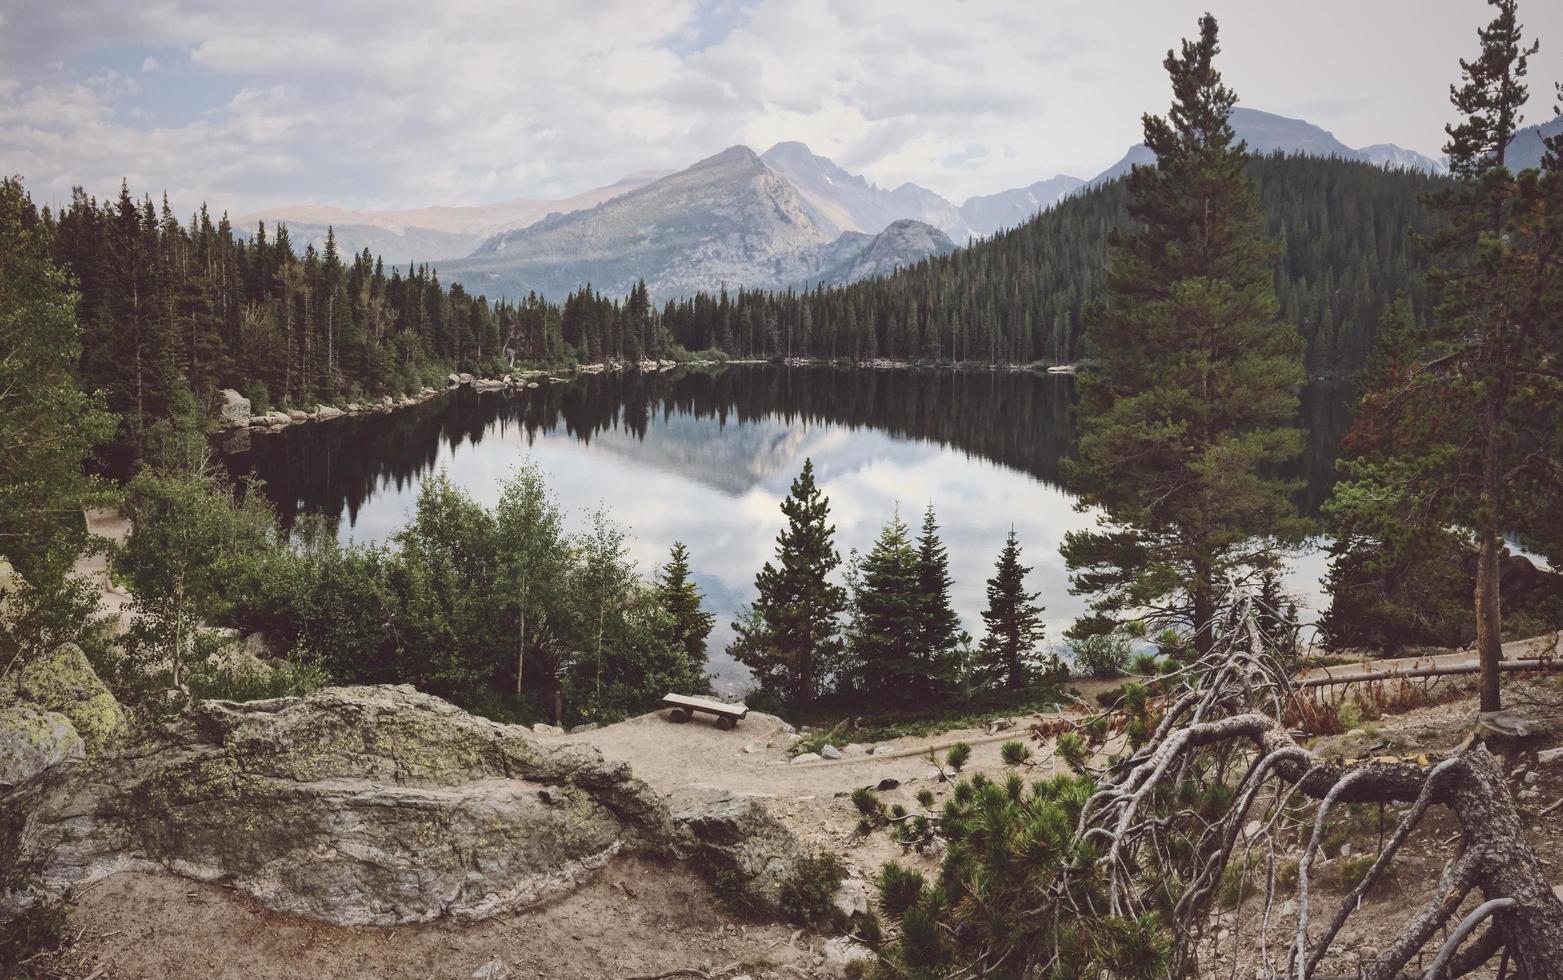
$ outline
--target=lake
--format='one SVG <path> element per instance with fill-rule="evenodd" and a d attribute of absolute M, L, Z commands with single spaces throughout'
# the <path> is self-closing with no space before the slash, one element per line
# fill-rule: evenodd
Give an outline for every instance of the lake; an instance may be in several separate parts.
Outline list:
<path fill-rule="evenodd" d="M 751 598 L 755 571 L 772 556 L 782 520 L 779 505 L 806 458 L 812 458 L 831 507 L 840 552 L 865 551 L 896 510 L 914 529 L 932 502 L 949 552 L 955 607 L 972 636 L 981 637 L 986 578 L 1012 524 L 1046 611 L 1047 638 L 1054 642 L 1086 606 L 1071 594 L 1058 548 L 1065 533 L 1092 523 L 1060 485 L 1060 463 L 1073 447 L 1074 378 L 1026 372 L 853 368 L 743 364 L 716 370 L 586 375 L 517 392 L 459 390 L 409 409 L 253 434 L 249 451 L 225 457 L 231 472 L 258 474 L 285 523 L 304 512 L 336 518 L 342 541 L 384 542 L 409 519 L 422 478 L 441 469 L 484 505 L 497 502 L 499 482 L 526 458 L 543 469 L 574 530 L 599 506 L 631 531 L 632 557 L 649 576 L 675 540 L 687 543 L 696 580 L 718 622 L 709 647 L 719 690 L 741 690 L 747 673 L 724 655 L 734 611 Z M 1338 388 L 1310 387 L 1302 400 L 1309 447 L 1297 470 L 1308 481 L 1298 506 L 1313 513 L 1328 493 L 1333 456 L 1348 422 L 1345 393 Z M 1324 559 L 1316 550 L 1300 558 L 1288 584 L 1313 610 L 1318 608 Z"/>

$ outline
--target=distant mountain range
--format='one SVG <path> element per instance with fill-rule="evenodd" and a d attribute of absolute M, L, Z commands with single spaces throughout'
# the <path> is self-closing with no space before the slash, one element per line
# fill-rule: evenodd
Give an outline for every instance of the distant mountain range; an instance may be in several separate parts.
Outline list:
<path fill-rule="evenodd" d="M 491 205 L 382 211 L 306 206 L 274 208 L 235 219 L 241 229 L 284 220 L 295 245 L 322 248 L 328 224 L 344 254 L 368 249 L 393 264 L 434 262 L 442 275 L 491 296 L 519 297 L 533 291 L 555 299 L 587 283 L 608 294 L 622 293 L 642 277 L 659 300 L 722 287 L 781 288 L 843 283 L 882 275 L 1022 223 L 1073 193 L 1120 176 L 1153 158 L 1144 145 L 1132 146 L 1118 162 L 1088 180 L 1063 174 L 993 194 L 974 196 L 957 206 L 929 189 L 909 183 L 885 190 L 798 142 L 781 142 L 759 154 L 738 145 L 672 174 L 643 173 L 561 200 L 520 199 Z M 1442 173 L 1442 162 L 1389 143 L 1352 149 L 1327 131 L 1306 121 L 1241 107 L 1232 110 L 1233 127 L 1254 153 L 1285 152 L 1357 160 L 1384 167 Z M 1509 152 L 1513 166 L 1539 164 L 1543 137 L 1563 128 L 1557 119 L 1523 130 Z"/>
<path fill-rule="evenodd" d="M 1441 173 L 1445 169 L 1442 163 L 1415 151 L 1388 144 L 1377 144 L 1359 149 L 1348 147 L 1329 132 L 1309 122 L 1244 107 L 1234 107 L 1230 118 L 1236 135 L 1245 142 L 1251 153 L 1266 155 L 1276 152 L 1362 161 L 1381 166 Z M 1136 144 L 1117 162 L 1087 182 L 1087 186 L 1095 186 L 1127 174 L 1132 166 L 1153 163 L 1153 153 L 1143 144 Z"/>

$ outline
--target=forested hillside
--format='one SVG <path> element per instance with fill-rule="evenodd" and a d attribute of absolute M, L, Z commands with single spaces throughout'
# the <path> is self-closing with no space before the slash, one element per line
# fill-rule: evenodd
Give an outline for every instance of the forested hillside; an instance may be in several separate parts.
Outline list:
<path fill-rule="evenodd" d="M 881 279 L 807 293 L 742 293 L 735 297 L 701 295 L 667 305 L 663 316 L 675 340 L 690 349 L 718 347 L 740 356 L 797 356 L 912 359 L 1021 363 L 1036 361 L 1070 362 L 1086 354 L 1082 318 L 1086 305 L 1102 296 L 1109 236 L 1127 223 L 1125 185 L 1115 181 L 1065 201 L 1020 227 Z M 1308 345 L 1306 369 L 1314 375 L 1351 373 L 1359 369 L 1373 345 L 1373 328 L 1392 297 L 1403 294 L 1419 321 L 1430 317 L 1432 305 L 1423 277 L 1426 267 L 1409 234 L 1428 230 L 1430 219 L 1419 199 L 1442 180 L 1419 172 L 1383 170 L 1370 164 L 1301 156 L 1254 157 L 1249 167 L 1258 184 L 1269 231 L 1283 244 L 1274 279 L 1284 318 L 1296 322 Z"/>
<path fill-rule="evenodd" d="M 1126 221 L 1124 185 L 1116 181 L 1076 197 L 1009 232 L 881 279 L 810 291 L 703 293 L 653 309 L 643 286 L 623 300 L 604 297 L 587 285 L 558 305 L 539 299 L 491 303 L 423 266 L 389 270 L 369 252 L 341 256 L 329 236 L 322 251 L 308 245 L 297 255 L 284 225 L 240 238 L 224 216 L 215 222 L 205 208 L 182 223 L 169 208 L 123 190 L 117 200 L 99 202 L 79 192 L 58 214 L 41 215 L 54 257 L 76 277 L 85 336 L 82 380 L 124 419 L 120 446 L 137 452 L 150 425 L 169 414 L 187 391 L 201 398 L 218 387 L 236 387 L 258 405 L 310 405 L 413 390 L 451 370 L 498 371 L 517 361 L 540 363 L 639 359 L 712 348 L 747 357 L 799 356 L 1015 363 L 1072 361 L 1086 355 L 1082 318 L 1087 304 L 1100 298 L 1109 239 Z M 1283 244 L 1274 283 L 1285 317 L 1298 325 L 1308 345 L 1307 370 L 1313 375 L 1353 373 L 1372 349 L 1374 325 L 1393 296 L 1404 295 L 1419 322 L 1431 316 L 1424 264 L 1410 237 L 1430 222 L 1418 199 L 1440 179 L 1338 160 L 1271 157 L 1251 160 L 1271 233 Z"/>

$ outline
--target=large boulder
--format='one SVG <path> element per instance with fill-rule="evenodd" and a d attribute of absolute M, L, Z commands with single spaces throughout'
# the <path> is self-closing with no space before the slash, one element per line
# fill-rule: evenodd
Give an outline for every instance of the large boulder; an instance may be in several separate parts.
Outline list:
<path fill-rule="evenodd" d="M 678 853 L 677 840 L 664 801 L 620 763 L 605 763 L 595 748 L 538 742 L 523 730 L 472 716 L 438 698 L 401 686 L 329 688 L 311 696 L 242 703 L 204 701 L 117 758 L 61 764 L 0 797 L 0 859 L 26 870 L 44 894 L 60 894 L 120 870 L 164 870 L 204 881 L 222 881 L 266 908 L 296 913 L 344 925 L 392 925 L 449 917 L 466 922 L 532 906 L 566 891 L 620 852 Z"/>
<path fill-rule="evenodd" d="M 22 783 L 43 771 L 68 759 L 84 756 L 84 744 L 68 718 L 61 714 L 24 703 L 0 708 L 0 786 L 10 786 Z"/>
<path fill-rule="evenodd" d="M 762 794 L 741 793 L 708 784 L 693 784 L 674 791 L 668 802 L 675 825 L 692 840 L 692 857 L 703 873 L 720 881 L 725 872 L 732 884 L 742 888 L 746 899 L 756 910 L 776 913 L 781 911 L 781 889 L 807 851 L 792 833 L 768 811 L 765 800 L 772 798 Z"/>
<path fill-rule="evenodd" d="M 18 675 L 17 694 L 23 700 L 67 717 L 83 741 L 89 755 L 113 749 L 125 735 L 127 728 L 126 716 L 116 698 L 95 672 L 82 650 L 74 644 L 67 642 L 48 655 L 28 663 Z"/>
<path fill-rule="evenodd" d="M 249 425 L 252 414 L 250 400 L 233 389 L 223 389 L 218 392 L 218 402 L 216 408 L 216 423 L 223 428 L 235 428 Z"/>

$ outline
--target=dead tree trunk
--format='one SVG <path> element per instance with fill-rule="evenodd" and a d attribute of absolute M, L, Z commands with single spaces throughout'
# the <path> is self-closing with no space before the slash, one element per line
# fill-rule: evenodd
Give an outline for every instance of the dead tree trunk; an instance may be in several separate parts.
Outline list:
<path fill-rule="evenodd" d="M 1279 800 L 1259 834 L 1274 842 L 1273 827 L 1284 809 L 1279 801 L 1295 793 L 1318 801 L 1314 829 L 1299 862 L 1295 939 L 1281 958 L 1266 957 L 1259 976 L 1289 980 L 1327 980 L 1317 970 L 1339 932 L 1431 807 L 1447 807 L 1460 825 L 1461 850 L 1446 869 L 1430 902 L 1407 921 L 1398 937 L 1361 970 L 1363 980 L 1433 979 L 1431 973 L 1406 968 L 1419 953 L 1438 965 L 1438 980 L 1461 977 L 1502 952 L 1516 980 L 1563 980 L 1563 907 L 1524 835 L 1519 812 L 1496 759 L 1479 741 L 1444 759 L 1378 759 L 1354 764 L 1328 760 L 1301 746 L 1278 721 L 1293 689 L 1280 660 L 1266 651 L 1250 606 L 1240 599 L 1234 628 L 1160 701 L 1161 717 L 1144 744 L 1106 773 L 1080 812 L 1075 836 L 1103 855 L 1090 871 L 1105 880 L 1106 902 L 1093 913 L 1135 917 L 1151 912 L 1165 896 L 1166 880 L 1149 880 L 1143 871 L 1176 846 L 1165 821 L 1152 813 L 1156 800 L 1188 780 L 1224 779 L 1233 788 L 1232 805 L 1205 828 L 1192 853 L 1199 855 L 1168 919 L 1174 942 L 1172 977 L 1196 974 L 1204 923 L 1238 846 L 1253 847 L 1250 812 L 1261 798 Z M 1310 869 L 1332 807 L 1352 803 L 1403 803 L 1411 806 L 1376 860 L 1328 923 L 1309 922 Z M 1463 920 L 1458 917 L 1463 902 L 1477 894 L 1484 900 Z"/>

